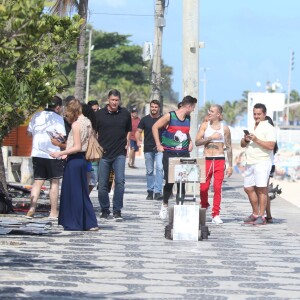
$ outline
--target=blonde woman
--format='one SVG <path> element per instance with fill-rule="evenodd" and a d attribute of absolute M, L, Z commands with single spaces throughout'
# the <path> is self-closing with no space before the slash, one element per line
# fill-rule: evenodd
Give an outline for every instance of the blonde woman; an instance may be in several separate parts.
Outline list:
<path fill-rule="evenodd" d="M 87 148 L 89 136 L 91 135 L 92 127 L 90 120 L 82 114 L 82 106 L 79 100 L 75 99 L 66 104 L 64 116 L 71 125 L 71 129 L 67 141 L 66 150 L 51 153 L 51 156 L 58 159 L 67 157 L 67 162 L 65 167 L 61 190 L 59 215 L 58 220 L 58 224 L 63 226 L 65 230 L 76 231 L 90 230 L 94 231 L 99 229 L 97 223 L 96 217 L 89 195 L 87 176 L 87 162 L 85 158 L 85 152 Z"/>

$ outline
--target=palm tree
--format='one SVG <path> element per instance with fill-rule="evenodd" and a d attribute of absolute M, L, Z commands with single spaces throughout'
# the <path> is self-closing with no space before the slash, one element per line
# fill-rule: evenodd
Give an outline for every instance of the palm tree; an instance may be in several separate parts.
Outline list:
<path fill-rule="evenodd" d="M 214 106 L 214 102 L 206 101 L 204 107 L 203 105 L 199 111 L 199 122 L 202 123 L 205 119 L 206 115 L 207 117 L 208 111 L 213 104 Z"/>
<path fill-rule="evenodd" d="M 83 20 L 83 22 L 81 26 L 81 30 L 80 35 L 77 42 L 77 49 L 78 57 L 76 67 L 75 92 L 75 96 L 77 99 L 84 100 L 85 72 L 85 65 L 84 58 L 85 52 L 86 30 L 87 19 L 88 5 L 88 0 L 49 0 L 54 3 L 51 9 L 51 12 L 60 15 L 60 16 L 68 14 L 75 10 L 78 11 L 77 12 Z"/>

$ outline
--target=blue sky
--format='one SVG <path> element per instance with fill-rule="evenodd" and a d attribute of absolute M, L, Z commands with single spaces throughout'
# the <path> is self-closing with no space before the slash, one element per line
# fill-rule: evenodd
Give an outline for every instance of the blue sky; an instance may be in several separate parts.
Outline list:
<path fill-rule="evenodd" d="M 200 9 L 199 28 L 199 41 L 205 42 L 205 48 L 200 50 L 199 63 L 199 102 L 203 102 L 203 72 L 201 68 L 207 68 L 206 75 L 206 99 L 221 104 L 227 100 L 231 101 L 240 99 L 244 90 L 265 91 L 266 81 L 274 82 L 279 81 L 282 86 L 282 93 L 287 91 L 290 55 L 291 51 L 295 51 L 295 67 L 292 73 L 291 88 L 300 91 L 300 0 L 201 0 L 199 5 Z M 131 43 L 143 46 L 145 41 L 153 41 L 154 33 L 154 16 L 155 0 L 89 0 L 90 16 L 89 21 L 95 29 L 130 35 Z M 163 59 L 166 64 L 173 67 L 173 88 L 182 98 L 182 4 L 185 0 L 166 0 L 169 4 L 165 12 L 166 26 L 163 33 Z M 257 82 L 261 82 L 261 86 L 257 86 Z"/>

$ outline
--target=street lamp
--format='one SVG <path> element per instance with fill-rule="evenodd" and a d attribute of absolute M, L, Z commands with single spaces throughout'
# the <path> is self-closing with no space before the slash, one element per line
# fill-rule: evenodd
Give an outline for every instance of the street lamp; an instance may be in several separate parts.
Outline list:
<path fill-rule="evenodd" d="M 204 67 L 199 69 L 203 71 L 203 79 L 201 80 L 203 83 L 203 107 L 205 107 L 206 99 L 206 86 L 207 82 L 206 75 L 206 71 L 209 71 L 210 69 L 211 68 Z"/>
<path fill-rule="evenodd" d="M 289 125 L 289 108 L 290 100 L 291 86 L 292 76 L 292 72 L 294 69 L 294 58 L 295 52 L 292 50 L 290 54 L 289 72 L 288 75 L 288 85 L 287 98 L 286 113 L 288 125 Z"/>
<path fill-rule="evenodd" d="M 88 60 L 87 69 L 86 86 L 86 91 L 85 100 L 86 104 L 88 102 L 89 92 L 90 73 L 91 56 L 91 52 L 94 48 L 94 45 L 90 44 L 92 43 L 92 29 L 87 29 L 87 30 L 89 33 L 89 37 L 88 54 Z"/>

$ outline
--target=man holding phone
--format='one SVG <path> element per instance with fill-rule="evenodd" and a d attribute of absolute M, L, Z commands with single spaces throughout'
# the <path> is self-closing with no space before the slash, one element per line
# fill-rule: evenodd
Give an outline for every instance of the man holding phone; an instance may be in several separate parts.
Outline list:
<path fill-rule="evenodd" d="M 267 111 L 265 104 L 258 103 L 253 106 L 253 117 L 255 121 L 254 129 L 250 132 L 244 131 L 245 134 L 241 141 L 241 147 L 246 148 L 245 154 L 246 158 L 246 165 L 244 181 L 244 189 L 248 196 L 252 209 L 252 214 L 245 219 L 244 220 L 245 223 L 251 223 L 255 225 L 263 225 L 267 223 L 264 217 L 264 213 L 266 209 L 268 188 L 268 179 L 272 165 L 271 158 L 271 154 L 274 148 L 276 141 L 276 136 L 274 127 L 270 125 L 265 119 Z"/>

